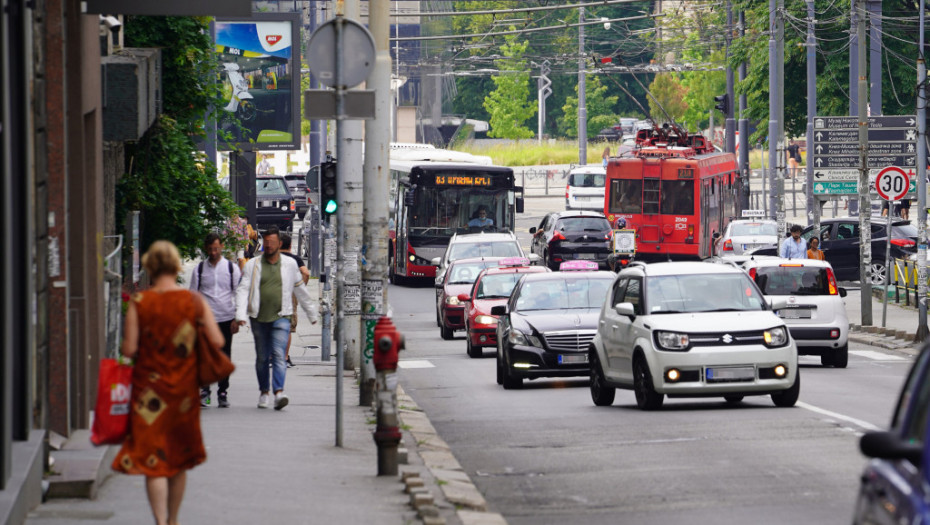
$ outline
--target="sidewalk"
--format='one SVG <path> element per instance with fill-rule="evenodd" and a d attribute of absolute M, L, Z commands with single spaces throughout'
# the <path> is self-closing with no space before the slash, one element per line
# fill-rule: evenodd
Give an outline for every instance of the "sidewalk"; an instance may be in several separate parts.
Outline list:
<path fill-rule="evenodd" d="M 913 304 L 909 307 L 904 306 L 903 297 L 900 304 L 895 304 L 893 296 L 889 300 L 887 308 L 886 321 L 883 328 L 882 323 L 883 301 L 873 295 L 872 300 L 872 326 L 861 326 L 861 298 L 860 291 L 849 289 L 845 301 L 847 314 L 850 324 L 850 340 L 857 342 L 887 349 L 916 354 L 922 344 L 914 342 L 918 324 L 918 310 Z M 873 285 L 873 290 L 881 291 L 883 287 Z"/>

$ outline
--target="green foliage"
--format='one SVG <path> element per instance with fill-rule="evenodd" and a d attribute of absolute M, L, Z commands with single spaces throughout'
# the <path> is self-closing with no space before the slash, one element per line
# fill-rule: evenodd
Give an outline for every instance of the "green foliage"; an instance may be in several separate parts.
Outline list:
<path fill-rule="evenodd" d="M 669 117 L 676 122 L 680 121 L 688 107 L 685 98 L 687 90 L 679 81 L 677 74 L 673 73 L 657 74 L 649 89 L 653 96 L 649 98 L 649 105 L 651 113 L 658 121 L 664 122 Z"/>
<path fill-rule="evenodd" d="M 619 121 L 619 116 L 613 112 L 619 97 L 615 95 L 607 95 L 608 89 L 597 76 L 586 75 L 585 103 L 587 114 L 587 136 L 589 140 L 595 138 L 601 129 L 617 125 Z M 567 98 L 562 108 L 563 114 L 559 120 L 558 127 L 561 134 L 576 139 L 578 135 L 578 88 L 576 84 L 575 89 L 576 96 Z"/>
<path fill-rule="evenodd" d="M 490 130 L 487 134 L 492 137 L 517 139 L 533 137 L 534 133 L 523 123 L 536 114 L 536 108 L 530 99 L 529 86 L 529 75 L 526 71 L 526 62 L 523 58 L 528 42 L 517 42 L 515 37 L 507 37 L 507 44 L 500 46 L 504 58 L 495 61 L 500 71 L 492 80 L 497 88 L 485 98 L 483 105 L 490 115 Z"/>
<path fill-rule="evenodd" d="M 531 166 L 578 163 L 579 150 L 577 141 L 563 141 L 549 140 L 541 143 L 535 140 L 522 140 L 503 144 L 495 142 L 491 145 L 480 145 L 474 142 L 466 143 L 453 149 L 474 154 L 491 156 L 495 165 L 510 166 Z M 597 146 L 589 145 L 587 152 L 587 164 L 601 164 L 602 145 L 607 147 L 608 143 L 601 143 Z M 612 151 L 616 152 L 619 144 L 609 144 Z"/>

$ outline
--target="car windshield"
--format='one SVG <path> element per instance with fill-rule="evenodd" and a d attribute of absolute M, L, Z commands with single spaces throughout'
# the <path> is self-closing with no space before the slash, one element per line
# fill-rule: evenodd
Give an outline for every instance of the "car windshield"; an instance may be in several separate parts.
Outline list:
<path fill-rule="evenodd" d="M 509 297 L 515 285 L 524 274 L 514 272 L 501 274 L 487 275 L 480 282 L 476 294 L 476 299 L 505 298 Z"/>
<path fill-rule="evenodd" d="M 515 308 L 520 311 L 570 309 L 600 308 L 612 283 L 612 279 L 584 277 L 579 276 L 526 282 L 522 287 Z"/>
<path fill-rule="evenodd" d="M 473 284 L 481 270 L 491 267 L 495 267 L 498 265 L 496 260 L 488 260 L 490 261 L 471 262 L 453 265 L 451 269 L 448 284 Z"/>
<path fill-rule="evenodd" d="M 275 178 L 271 179 L 257 179 L 257 196 L 269 196 L 273 195 L 277 196 L 288 193 L 285 183 L 282 179 Z"/>
<path fill-rule="evenodd" d="M 457 243 L 452 245 L 449 258 L 450 262 L 458 259 L 484 257 L 522 257 L 523 255 L 517 243 L 513 241 L 507 241 L 503 242 L 479 242 Z"/>
<path fill-rule="evenodd" d="M 757 222 L 759 223 L 734 223 L 731 228 L 731 236 L 777 236 L 777 225 L 775 224 Z"/>
<path fill-rule="evenodd" d="M 764 309 L 765 301 L 747 275 L 739 273 L 703 274 L 658 276 L 647 279 L 647 302 L 650 314 L 707 312 L 712 311 L 748 311 Z"/>
<path fill-rule="evenodd" d="M 605 187 L 606 178 L 606 174 L 580 173 L 571 174 L 569 185 L 577 187 L 597 187 L 601 188 Z"/>
<path fill-rule="evenodd" d="M 557 230 L 573 232 L 584 232 L 582 231 L 597 232 L 606 231 L 610 230 L 610 225 L 606 218 L 598 217 L 572 217 L 559 220 L 555 227 Z"/>
<path fill-rule="evenodd" d="M 755 281 L 765 295 L 830 295 L 828 278 L 826 268 L 818 267 L 788 266 L 779 266 L 775 267 L 762 267 L 757 269 Z"/>

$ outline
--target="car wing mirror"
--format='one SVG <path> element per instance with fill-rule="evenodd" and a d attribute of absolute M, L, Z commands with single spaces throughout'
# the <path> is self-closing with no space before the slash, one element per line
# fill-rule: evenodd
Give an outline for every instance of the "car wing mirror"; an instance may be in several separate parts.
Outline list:
<path fill-rule="evenodd" d="M 540 256 L 538 254 L 532 253 L 528 255 L 527 256 L 528 261 L 529 260 L 531 264 L 535 264 L 540 262 L 542 260 Z"/>
<path fill-rule="evenodd" d="M 430 262 L 431 265 L 436 266 L 440 266 L 441 262 L 441 257 L 434 257 Z"/>
<path fill-rule="evenodd" d="M 498 306 L 493 306 L 491 309 L 491 315 L 502 316 L 500 315 L 505 315 L 507 312 L 507 306 L 505 305 L 496 305 Z"/>
<path fill-rule="evenodd" d="M 846 297 L 847 295 L 847 291 L 845 288 L 841 287 L 837 289 L 840 296 L 841 297 Z"/>
<path fill-rule="evenodd" d="M 471 298 L 468 294 L 462 293 L 457 296 L 458 300 L 462 302 L 466 302 L 471 300 Z"/>
<path fill-rule="evenodd" d="M 772 311 L 777 311 L 782 309 L 787 308 L 788 304 L 786 300 L 780 299 L 770 301 L 770 306 Z"/>
<path fill-rule="evenodd" d="M 721 236 L 719 232 L 714 232 L 712 236 L 714 238 L 712 239 L 717 239 Z"/>
<path fill-rule="evenodd" d="M 535 234 L 537 230 L 536 227 L 532 227 L 529 229 L 529 233 L 531 234 Z"/>
<path fill-rule="evenodd" d="M 900 459 L 906 459 L 916 466 L 920 466 L 922 459 L 922 444 L 911 443 L 902 439 L 894 432 L 886 431 L 875 431 L 873 432 L 868 432 L 860 438 L 860 449 L 863 454 L 869 457 L 889 460 Z"/>
<path fill-rule="evenodd" d="M 632 303 L 625 302 L 623 303 L 619 303 L 614 306 L 614 309 L 618 315 L 625 316 L 629 317 L 632 320 L 636 318 L 635 309 Z"/>

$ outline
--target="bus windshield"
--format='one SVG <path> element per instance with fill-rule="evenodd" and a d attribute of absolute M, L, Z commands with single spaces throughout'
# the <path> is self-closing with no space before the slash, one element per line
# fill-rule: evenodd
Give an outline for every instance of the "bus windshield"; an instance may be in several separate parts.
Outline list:
<path fill-rule="evenodd" d="M 419 186 L 416 190 L 415 204 L 407 208 L 408 218 L 408 230 L 411 235 L 431 235 L 450 236 L 457 232 L 465 232 L 472 228 L 481 228 L 492 231 L 512 230 L 513 224 L 510 205 L 511 190 L 467 187 L 445 187 Z"/>

